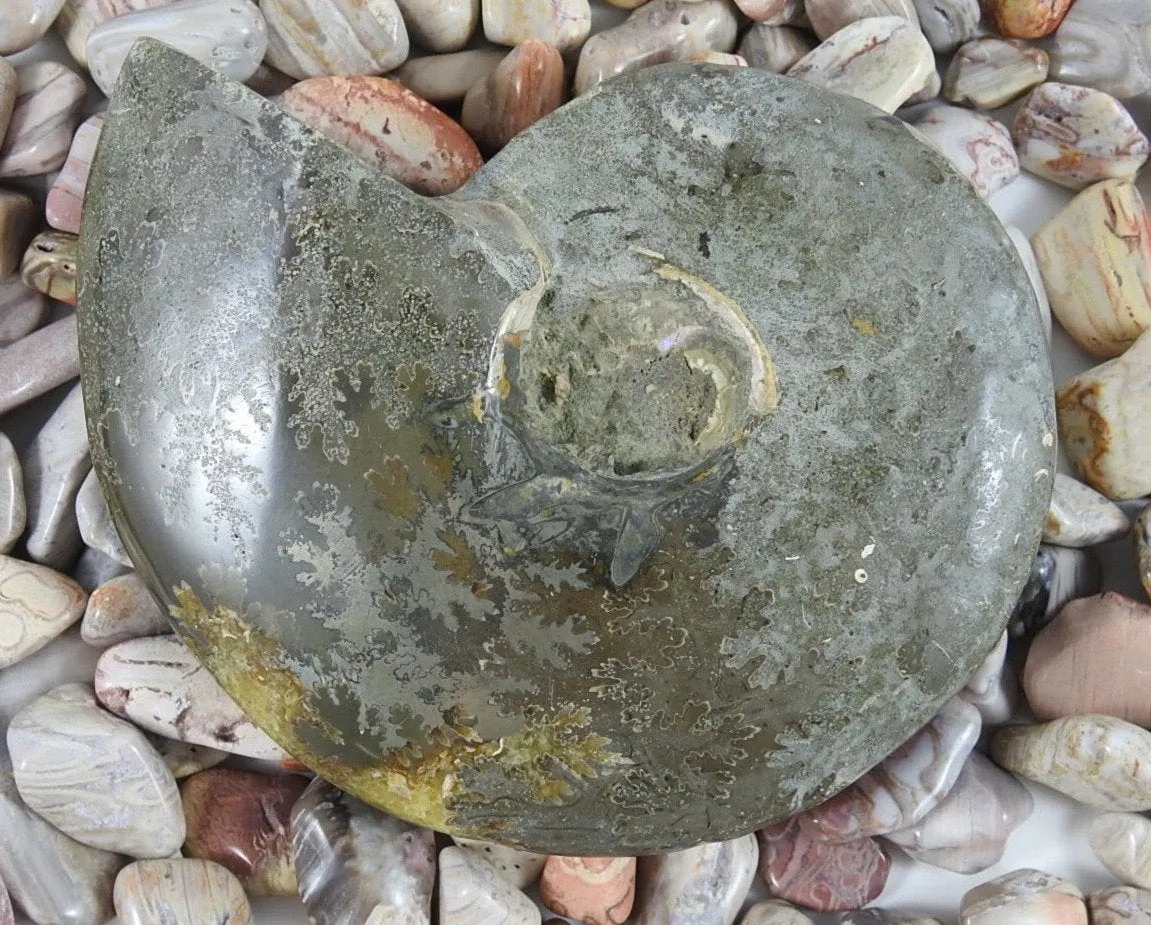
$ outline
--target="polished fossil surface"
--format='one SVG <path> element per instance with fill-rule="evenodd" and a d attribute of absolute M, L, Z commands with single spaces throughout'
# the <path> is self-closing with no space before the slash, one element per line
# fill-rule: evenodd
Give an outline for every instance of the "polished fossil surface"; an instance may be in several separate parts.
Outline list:
<path fill-rule="evenodd" d="M 94 463 L 127 550 L 154 592 L 170 605 L 181 634 L 242 707 L 293 755 L 360 799 L 433 828 L 562 855 L 640 854 L 735 837 L 828 797 L 882 759 L 960 689 L 998 638 L 1033 557 L 1054 470 L 1050 376 L 1032 288 L 1004 230 L 962 177 L 896 120 L 863 103 L 750 69 L 669 64 L 608 82 L 525 131 L 457 193 L 431 200 L 407 191 L 237 84 L 154 42 L 140 41 L 125 66 L 94 161 L 82 227 L 79 306 L 84 387 Z"/>

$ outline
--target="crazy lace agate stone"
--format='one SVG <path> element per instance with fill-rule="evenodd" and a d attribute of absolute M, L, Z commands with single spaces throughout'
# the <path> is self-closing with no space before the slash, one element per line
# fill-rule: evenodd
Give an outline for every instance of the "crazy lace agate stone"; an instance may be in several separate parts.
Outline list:
<path fill-rule="evenodd" d="M 999 637 L 1029 569 L 1048 501 L 1055 453 L 1046 350 L 1028 277 L 1001 225 L 943 157 L 869 105 L 747 67 L 666 64 L 619 77 L 534 124 L 455 192 L 432 200 L 411 192 L 239 85 L 154 42 L 139 42 L 123 68 L 89 178 L 80 261 L 81 342 L 94 463 L 125 547 L 193 650 L 247 714 L 294 757 L 363 801 L 439 830 L 559 855 L 636 855 L 736 837 L 825 799 L 891 753 L 967 681 Z M 572 155 L 592 135 L 596 157 Z M 155 330 L 146 347 L 128 330 Z"/>

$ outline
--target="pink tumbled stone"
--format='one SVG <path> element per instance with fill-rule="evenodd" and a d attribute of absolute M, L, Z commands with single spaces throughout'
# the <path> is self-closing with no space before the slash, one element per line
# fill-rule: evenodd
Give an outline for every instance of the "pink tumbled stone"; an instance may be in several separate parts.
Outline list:
<path fill-rule="evenodd" d="M 545 864 L 540 883 L 540 899 L 549 910 L 589 925 L 622 925 L 630 914 L 634 899 L 637 863 L 635 857 L 580 857 L 550 856 Z"/>
<path fill-rule="evenodd" d="M 83 201 L 91 163 L 105 118 L 105 113 L 98 113 L 85 121 L 76 132 L 66 161 L 47 197 L 45 211 L 48 224 L 58 230 L 79 234 Z"/>
<path fill-rule="evenodd" d="M 816 840 L 800 824 L 798 818 L 793 818 L 759 831 L 760 850 L 759 872 L 773 895 L 800 906 L 822 912 L 849 911 L 859 909 L 879 896 L 885 887 L 891 864 L 889 856 L 876 840 L 867 837 L 839 844 Z"/>

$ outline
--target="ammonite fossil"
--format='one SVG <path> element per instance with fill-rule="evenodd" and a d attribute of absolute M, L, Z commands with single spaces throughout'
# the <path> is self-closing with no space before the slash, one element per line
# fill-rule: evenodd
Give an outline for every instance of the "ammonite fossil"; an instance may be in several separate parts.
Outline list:
<path fill-rule="evenodd" d="M 368 803 L 435 828 L 561 854 L 645 853 L 736 836 L 818 801 L 849 783 L 925 722 L 961 686 L 999 636 L 1033 557 L 1055 467 L 1050 380 L 1034 296 L 1009 238 L 967 182 L 896 120 L 862 103 L 752 69 L 669 64 L 610 81 L 523 133 L 456 194 L 431 200 L 407 191 L 237 84 L 154 42 L 139 42 L 123 72 L 93 166 L 81 240 L 79 306 L 84 389 L 95 465 L 128 551 L 190 645 L 251 716 L 299 760 Z"/>

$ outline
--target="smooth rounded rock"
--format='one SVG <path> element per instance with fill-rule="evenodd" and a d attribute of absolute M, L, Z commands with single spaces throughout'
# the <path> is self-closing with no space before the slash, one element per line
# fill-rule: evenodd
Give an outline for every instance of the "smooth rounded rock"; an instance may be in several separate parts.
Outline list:
<path fill-rule="evenodd" d="M 977 873 L 995 865 L 1002 859 L 1008 840 L 1017 827 L 1029 818 L 1034 808 L 1034 800 L 1026 787 L 1013 776 L 1002 771 L 980 753 L 973 751 L 948 795 L 913 827 L 889 834 L 885 837 L 918 862 L 963 874 Z"/>
<path fill-rule="evenodd" d="M 1050 78 L 1060 82 L 1087 86 L 1110 94 L 1120 99 L 1135 97 L 1151 90 L 1151 5 L 1129 0 L 1075 0 L 1048 46 L 1051 62 Z"/>
<path fill-rule="evenodd" d="M 479 22 L 481 5 L 479 0 L 396 0 L 411 39 L 428 50 L 439 53 L 454 52 L 467 45 Z"/>
<path fill-rule="evenodd" d="M 359 925 L 364 922 L 393 922 L 397 925 L 428 925 L 431 920 L 432 893 L 436 875 L 436 856 L 433 832 L 410 825 L 369 807 L 316 777 L 296 803 L 291 818 L 295 868 L 301 900 L 315 925 Z M 499 896 L 516 894 L 527 902 L 526 897 L 500 880 Z M 474 870 L 464 861 L 451 865 L 457 869 Z M 444 919 L 443 886 L 441 882 L 441 923 Z M 479 857 L 467 852 L 479 864 L 491 870 Z M 530 901 L 537 925 L 541 916 Z M 482 903 L 485 898 L 482 894 L 471 898 Z M 456 847 L 444 851 L 464 852 Z M 460 923 L 475 921 L 464 917 Z M 444 862 L 441 852 L 441 877 Z"/>
<path fill-rule="evenodd" d="M 25 284 L 56 300 L 72 305 L 76 304 L 78 236 L 58 231 L 44 231 L 37 235 L 28 246 L 22 258 L 20 269 L 21 277 Z"/>
<path fill-rule="evenodd" d="M 42 293 L 26 285 L 18 275 L 0 281 L 0 349 L 21 339 L 35 330 L 42 323 L 48 312 L 47 300 Z"/>
<path fill-rule="evenodd" d="M 76 495 L 76 517 L 81 537 L 86 545 L 101 552 L 128 568 L 133 565 L 120 540 L 101 492 L 94 470 L 88 473 Z"/>
<path fill-rule="evenodd" d="M 1151 925 L 1151 891 L 1122 886 L 1108 888 L 1090 893 L 1087 897 L 1088 912 L 1091 925 Z"/>
<path fill-rule="evenodd" d="M 957 696 L 973 706 L 979 711 L 984 728 L 1005 723 L 1014 715 L 1017 704 L 1018 685 L 1013 668 L 1006 662 L 1010 633 L 1006 631 L 964 688 Z"/>
<path fill-rule="evenodd" d="M 765 24 L 773 26 L 798 25 L 806 21 L 806 14 L 804 0 L 735 0 L 735 4 L 743 14 L 757 24 Z M 630 9 L 641 4 L 634 0 L 627 0 Z"/>
<path fill-rule="evenodd" d="M 751 68 L 674 64 L 621 77 L 532 125 L 450 198 L 422 199 L 280 113 L 268 102 L 154 43 L 141 42 L 130 57 L 88 180 L 80 312 L 94 455 L 126 546 L 195 651 L 251 718 L 298 759 L 344 789 L 435 829 L 562 855 L 636 854 L 690 846 L 819 802 L 892 752 L 969 679 L 1000 635 L 1033 559 L 1055 466 L 1046 351 L 1028 278 L 999 222 L 940 155 L 871 107 Z M 142 149 L 182 152 L 141 173 Z M 654 163 L 683 180 L 654 183 Z M 148 349 L 128 331 L 156 330 Z M 574 154 L 595 136 L 596 157 Z M 828 304 L 851 304 L 831 321 Z"/>
<path fill-rule="evenodd" d="M 1100 814 L 1092 821 L 1088 835 L 1089 844 L 1100 862 L 1118 879 L 1124 883 L 1143 889 L 1151 889 L 1151 819 L 1135 813 L 1107 812 Z"/>
<path fill-rule="evenodd" d="M 631 912 L 634 900 L 636 877 L 636 859 L 632 857 L 602 857 L 598 858 L 550 856 L 544 868 L 540 883 L 540 900 L 549 910 L 588 925 L 623 925 Z"/>
<path fill-rule="evenodd" d="M 787 74 L 829 90 L 853 96 L 891 113 L 926 85 L 935 69 L 934 53 L 917 27 L 902 17 L 886 16 L 855 21 L 836 32 L 789 69 Z"/>
<path fill-rule="evenodd" d="M 1132 524 L 1121 508 L 1093 489 L 1061 473 L 1056 473 L 1051 504 L 1044 525 L 1043 542 L 1064 546 L 1079 547 L 1092 546 L 1117 539 L 1128 533 Z"/>
<path fill-rule="evenodd" d="M 937 53 L 946 54 L 953 52 L 958 46 L 974 38 L 978 32 L 982 13 L 979 0 L 914 0 L 921 28 L 932 47 Z"/>
<path fill-rule="evenodd" d="M 507 55 L 504 49 L 480 48 L 449 54 L 412 58 L 388 75 L 390 79 L 404 85 L 418 96 L 431 103 L 455 102 L 463 99 L 469 89 L 492 72 Z"/>
<path fill-rule="evenodd" d="M 1151 218 L 1137 186 L 1126 180 L 1107 180 L 1084 189 L 1034 235 L 1032 242 L 1053 312 L 1062 325 L 1080 346 L 1097 358 L 1117 357 L 1126 351 L 1151 324 Z"/>
<path fill-rule="evenodd" d="M 15 904 L 35 923 L 59 923 L 63 925 L 105 925 L 112 913 L 111 895 L 114 879 L 126 861 L 123 856 L 84 845 L 70 838 L 27 807 L 18 792 L 7 754 L 0 756 L 0 874 Z"/>
<path fill-rule="evenodd" d="M 177 858 L 134 862 L 123 869 L 116 878 L 113 896 L 119 924 L 124 925 L 204 925 L 252 925 L 253 920 L 250 906 L 239 881 L 223 867 L 206 860 Z"/>
<path fill-rule="evenodd" d="M 948 66 L 943 82 L 943 94 L 951 101 L 979 109 L 996 109 L 1009 103 L 1045 80 L 1049 69 L 1049 58 L 1045 51 L 1017 40 L 1007 40 L 991 37 L 986 37 L 967 42 L 957 51 Z"/>
<path fill-rule="evenodd" d="M 171 626 L 166 615 L 149 592 L 141 577 L 135 571 L 112 579 L 96 588 L 89 597 L 80 627 L 81 636 L 86 643 L 103 649 L 131 639 L 171 633 Z"/>
<path fill-rule="evenodd" d="M 939 106 L 932 108 L 914 123 L 915 128 L 947 157 L 957 171 L 968 179 L 982 197 L 987 198 L 1014 181 L 1020 174 L 1020 165 L 1007 128 L 996 120 L 986 115 L 955 106 Z"/>
<path fill-rule="evenodd" d="M 231 871 L 250 894 L 296 896 L 297 880 L 294 869 L 291 827 L 292 807 L 308 785 L 307 779 L 296 775 L 272 775 L 237 769 L 212 769 L 193 774 L 184 781 L 180 788 L 187 833 L 184 849 L 186 855 L 215 862 Z"/>
<path fill-rule="evenodd" d="M 203 746 L 185 743 L 152 734 L 149 739 L 177 781 L 217 765 L 228 759 L 229 753 Z"/>
<path fill-rule="evenodd" d="M 807 31 L 792 27 L 755 24 L 745 35 L 739 46 L 739 52 L 752 67 L 762 68 L 778 73 L 783 73 L 812 50 L 816 45 L 816 41 Z"/>
<path fill-rule="evenodd" d="M 522 131 L 562 105 L 565 93 L 563 60 L 557 48 L 537 40 L 528 40 L 518 46 L 487 76 L 471 87 L 465 97 L 461 114 L 461 124 L 482 148 L 491 151 L 499 150 Z"/>
<path fill-rule="evenodd" d="M 737 39 L 739 21 L 728 0 L 650 0 L 633 12 L 624 23 L 598 33 L 587 40 L 581 49 L 574 80 L 574 94 L 582 94 L 608 79 L 668 61 L 685 61 L 702 52 L 714 51 L 727 52 L 734 50 Z"/>
<path fill-rule="evenodd" d="M 83 122 L 75 134 L 66 162 L 53 184 L 46 200 L 45 211 L 48 222 L 54 229 L 79 234 L 83 202 L 91 161 L 105 117 L 105 113 L 97 113 Z"/>
<path fill-rule="evenodd" d="M 24 531 L 26 520 L 26 507 L 21 466 L 12 443 L 6 435 L 0 432 L 0 554 L 6 555 L 14 546 Z M 0 627 L 5 622 L 5 618 L 0 616 Z"/>
<path fill-rule="evenodd" d="M 66 159 L 76 123 L 87 94 L 87 87 L 78 74 L 53 61 L 39 61 L 17 67 L 18 94 L 0 151 L 0 178 L 21 178 L 49 173 L 61 167 Z"/>
<path fill-rule="evenodd" d="M 1151 334 L 1144 332 L 1123 354 L 1067 380 L 1057 389 L 1056 398 L 1061 443 L 1079 478 L 1109 498 L 1119 500 L 1141 497 L 1151 493 L 1151 444 L 1146 435 L 1146 424 L 1151 418 Z M 1112 302 L 1100 310 L 1099 321 L 1091 330 L 1104 330 L 1112 338 L 1123 336 L 1133 320 L 1129 314 L 1125 323 L 1116 312 Z M 1095 266 L 1084 269 L 1084 277 L 1107 265 L 1122 266 L 1121 257 L 1112 261 L 1100 259 Z M 1132 235 L 1131 247 L 1145 247 L 1146 235 Z M 1112 320 L 1123 327 L 1119 335 L 1110 333 L 1104 325 Z M 1053 250 L 1044 250 L 1048 257 L 1045 266 L 1052 267 Z M 1116 211 L 1116 230 L 1125 219 Z"/>
<path fill-rule="evenodd" d="M 1151 673 L 1151 607 L 1113 591 L 1071 602 L 1033 639 L 1021 680 L 1030 705 L 1036 717 L 1043 720 L 1092 713 L 1110 715 L 1141 726 L 1151 726 L 1151 692 L 1143 679 Z"/>
<path fill-rule="evenodd" d="M 14 190 L 0 189 L 0 277 L 7 277 L 19 268 L 24 252 L 39 226 L 39 216 L 37 207 L 30 197 Z"/>
<path fill-rule="evenodd" d="M 75 315 L 69 315 L 28 334 L 0 351 L 0 415 L 33 400 L 78 376 L 80 368 L 77 344 L 77 320 Z M 37 295 L 43 300 L 44 296 L 37 291 Z"/>
<path fill-rule="evenodd" d="M 177 0 L 159 7 L 126 14 L 109 20 L 93 29 L 86 42 L 86 58 L 92 78 L 106 95 L 110 95 L 127 55 L 136 40 L 146 36 L 161 41 L 236 80 L 245 81 L 255 73 L 268 47 L 267 29 L 259 8 L 250 0 Z"/>
<path fill-rule="evenodd" d="M 815 837 L 796 817 L 759 831 L 760 849 L 760 874 L 772 894 L 802 907 L 821 912 L 849 911 L 860 908 L 878 897 L 885 887 L 891 863 L 889 856 L 876 839 L 863 838 L 842 842 L 828 842 Z"/>
<path fill-rule="evenodd" d="M 776 899 L 758 901 L 747 909 L 740 921 L 740 925 L 814 925 L 811 918 L 792 905 L 782 900 Z"/>
<path fill-rule="evenodd" d="M 526 889 L 538 880 L 549 856 L 525 851 L 491 842 L 455 836 L 454 841 L 461 847 L 476 852 L 495 868 L 505 880 L 518 889 Z"/>
<path fill-rule="evenodd" d="M 176 636 L 153 636 L 121 642 L 105 651 L 96 665 L 95 692 L 105 707 L 153 733 L 258 759 L 279 760 L 284 757 L 283 751 L 249 719 L 202 666 L 188 648 Z"/>
<path fill-rule="evenodd" d="M 1106 810 L 1137 811 L 1151 809 L 1151 732 L 1117 718 L 1099 715 L 1078 715 L 1033 726 L 1016 725 L 999 727 L 990 739 L 990 756 L 1003 768 L 1046 785 L 1087 805 Z"/>
<path fill-rule="evenodd" d="M 1016 116 L 1011 132 L 1024 168 L 1037 175 L 1076 190 L 1102 180 L 1113 179 L 1133 181 L 1151 151 L 1148 140 L 1125 107 L 1112 96 L 1097 90 L 1052 82 L 1042 84 L 1030 94 Z"/>
<path fill-rule="evenodd" d="M 911 0 L 805 0 L 805 10 L 812 29 L 821 40 L 825 40 L 849 24 L 868 18 L 898 16 L 903 18 L 918 29 L 919 22 L 915 3 Z"/>
<path fill-rule="evenodd" d="M 515 46 L 532 39 L 546 43 L 564 52 L 578 48 L 588 37 L 591 27 L 591 14 L 588 0 L 482 0 L 482 18 L 485 37 L 490 41 L 502 45 Z"/>
<path fill-rule="evenodd" d="M 93 847 L 141 858 L 169 857 L 184 841 L 185 827 L 177 787 L 171 773 L 139 729 L 101 709 L 87 685 L 71 684 L 60 686 L 24 707 L 12 720 L 6 735 L 19 794 L 30 808 L 73 838 Z"/>
<path fill-rule="evenodd" d="M 952 788 L 979 736 L 982 721 L 978 709 L 957 696 L 946 703 L 935 718 L 872 770 L 831 799 L 799 816 L 804 826 L 826 841 L 844 842 L 903 829 L 913 825 L 934 809 Z"/>
<path fill-rule="evenodd" d="M 760 852 L 755 835 L 747 836 L 719 843 L 705 843 L 689 849 L 639 859 L 637 892 L 632 925 L 733 925 L 754 879 Z"/>
<path fill-rule="evenodd" d="M 56 30 L 63 38 L 69 52 L 75 61 L 83 67 L 87 67 L 86 48 L 87 40 L 93 29 L 112 18 L 133 12 L 165 5 L 173 0 L 65 0 L 56 23 Z"/>
<path fill-rule="evenodd" d="M 958 925 L 1071 925 L 1088 925 L 1087 911 L 1082 892 L 1073 884 L 1052 875 L 1033 869 L 1021 869 L 991 880 L 968 891 L 962 898 Z"/>
<path fill-rule="evenodd" d="M 493 867 L 476 854 L 457 847 L 448 847 L 440 851 L 438 861 L 439 871 L 438 884 L 439 910 L 438 925 L 472 925 L 476 922 L 493 925 L 540 925 L 542 916 L 535 903 L 500 877 Z"/>
<path fill-rule="evenodd" d="M 409 37 L 400 11 L 395 0 L 262 0 L 260 9 L 266 21 L 268 36 L 267 62 L 282 72 L 298 79 L 326 76 L 355 76 L 376 75 L 390 71 L 404 62 L 409 54 Z"/>
<path fill-rule="evenodd" d="M 1002 36 L 1023 39 L 1038 39 L 1050 34 L 1057 29 L 1075 0 L 983 0 L 983 10 L 991 27 Z"/>
<path fill-rule="evenodd" d="M 439 195 L 451 192 L 463 185 L 482 164 L 481 154 L 463 129 L 438 109 L 395 82 L 379 77 L 324 77 L 300 81 L 278 99 L 284 111 L 341 144 L 370 165 L 425 195 Z"/>
<path fill-rule="evenodd" d="M 87 596 L 77 583 L 50 568 L 6 555 L 0 555 L 0 667 L 6 667 L 36 652 L 78 620 L 83 613 Z"/>
<path fill-rule="evenodd" d="M 0 7 L 0 55 L 9 55 L 22 51 L 37 42 L 49 29 L 64 4 L 64 0 L 6 0 Z"/>

